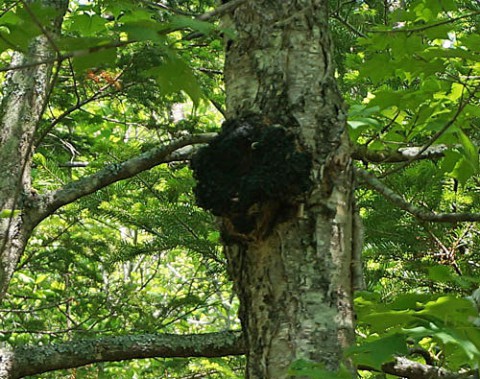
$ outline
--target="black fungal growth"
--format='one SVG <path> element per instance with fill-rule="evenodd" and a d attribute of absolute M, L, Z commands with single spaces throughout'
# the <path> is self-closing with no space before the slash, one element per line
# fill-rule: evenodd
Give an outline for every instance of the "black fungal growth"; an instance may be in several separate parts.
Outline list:
<path fill-rule="evenodd" d="M 252 116 L 247 118 L 225 121 L 220 133 L 209 145 L 199 150 L 192 159 L 191 164 L 197 184 L 194 190 L 198 205 L 214 214 L 228 219 L 237 233 L 244 235 L 251 234 L 265 216 L 260 214 L 266 212 L 264 205 L 268 204 L 274 208 L 274 220 L 268 222 L 279 222 L 280 213 L 285 213 L 287 209 L 291 209 L 298 197 L 310 188 L 311 184 L 309 177 L 312 163 L 310 154 L 300 151 L 294 136 L 282 127 L 265 125 L 259 117 Z"/>

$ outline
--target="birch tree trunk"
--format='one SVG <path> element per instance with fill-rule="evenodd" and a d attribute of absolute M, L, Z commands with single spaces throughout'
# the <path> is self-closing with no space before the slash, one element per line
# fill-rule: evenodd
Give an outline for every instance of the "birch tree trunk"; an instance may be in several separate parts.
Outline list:
<path fill-rule="evenodd" d="M 53 65 L 54 52 L 51 43 L 51 37 L 59 31 L 62 20 L 69 2 L 65 0 L 50 0 L 43 2 L 45 6 L 54 7 L 58 11 L 55 18 L 45 25 L 46 32 L 50 33 L 49 38 L 43 34 L 33 40 L 27 53 L 23 54 L 18 52 L 13 55 L 11 66 L 21 68 L 10 71 L 4 84 L 5 92 L 0 107 L 0 211 L 4 212 L 4 216 L 10 212 L 10 217 L 0 218 L 0 300 L 4 297 L 16 266 L 34 227 L 39 220 L 31 220 L 25 210 L 29 205 L 29 199 L 33 196 L 31 189 L 30 160 L 34 149 L 33 140 L 35 131 L 48 99 L 50 78 Z"/>
<path fill-rule="evenodd" d="M 226 247 L 229 269 L 241 304 L 240 317 L 246 337 L 248 352 L 247 377 L 251 379 L 280 379 L 288 377 L 288 368 L 296 359 L 305 359 L 324 363 L 328 369 L 336 369 L 341 361 L 343 348 L 352 343 L 354 327 L 352 305 L 352 168 L 345 126 L 346 118 L 344 104 L 335 83 L 331 41 L 327 25 L 327 0 L 296 0 L 282 1 L 259 0 L 249 1 L 238 7 L 225 23 L 236 31 L 236 39 L 227 42 L 225 73 L 228 119 L 237 119 L 253 113 L 282 126 L 295 135 L 300 146 L 311 153 L 313 163 L 310 175 L 314 185 L 302 199 L 292 199 L 298 210 L 296 215 L 275 224 L 272 231 L 264 238 L 243 242 L 229 242 Z"/>

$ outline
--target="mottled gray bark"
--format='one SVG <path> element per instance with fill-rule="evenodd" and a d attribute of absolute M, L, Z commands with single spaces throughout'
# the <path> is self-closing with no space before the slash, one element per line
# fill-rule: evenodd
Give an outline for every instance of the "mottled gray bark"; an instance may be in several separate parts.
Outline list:
<path fill-rule="evenodd" d="M 454 372 L 438 367 L 428 365 L 401 357 L 396 357 L 394 361 L 382 365 L 382 372 L 402 378 L 413 379 L 474 379 L 479 377 L 475 372 Z"/>
<path fill-rule="evenodd" d="M 346 119 L 344 105 L 335 83 L 331 41 L 327 26 L 327 0 L 297 0 L 283 1 L 257 0 L 240 5 L 225 23 L 236 31 L 236 39 L 227 42 L 225 73 L 228 117 L 235 118 L 254 113 L 263 116 L 266 121 L 281 125 L 295 134 L 301 148 L 310 152 L 313 157 L 312 179 L 314 187 L 301 199 L 291 199 L 298 208 L 297 215 L 277 225 L 267 237 L 243 243 L 229 243 L 226 249 L 230 272 L 241 304 L 240 315 L 246 337 L 248 352 L 247 377 L 251 379 L 280 379 L 288 377 L 287 371 L 291 363 L 300 358 L 321 362 L 331 369 L 337 368 L 342 360 L 342 349 L 353 342 L 352 279 L 352 171 L 349 144 L 345 128 Z"/>
<path fill-rule="evenodd" d="M 51 44 L 51 36 L 59 31 L 62 19 L 69 2 L 65 0 L 50 0 L 43 3 L 58 10 L 56 17 L 44 24 L 45 33 L 34 39 L 27 52 L 23 54 L 19 52 L 15 53 L 12 59 L 12 66 L 26 67 L 8 73 L 4 86 L 4 94 L 0 108 L 0 210 L 23 210 L 30 195 L 31 178 L 30 173 L 30 164 L 33 148 L 33 136 L 46 104 L 48 97 L 48 88 L 53 64 L 41 64 L 35 65 L 35 62 L 51 61 L 54 56 L 54 48 Z M 12 218 L 0 218 L 0 300 L 5 295 L 9 282 L 34 226 L 26 217 L 12 213 Z"/>
<path fill-rule="evenodd" d="M 242 355 L 245 351 L 243 340 L 239 332 L 223 332 L 217 333 L 190 335 L 157 334 L 129 335 L 102 338 L 93 340 L 85 340 L 71 341 L 66 343 L 36 347 L 28 346 L 11 351 L 0 349 L 0 379 L 15 379 L 50 371 L 77 367 L 98 362 L 118 361 L 131 359 L 160 357 L 164 358 L 181 357 L 218 357 L 230 355 Z"/>

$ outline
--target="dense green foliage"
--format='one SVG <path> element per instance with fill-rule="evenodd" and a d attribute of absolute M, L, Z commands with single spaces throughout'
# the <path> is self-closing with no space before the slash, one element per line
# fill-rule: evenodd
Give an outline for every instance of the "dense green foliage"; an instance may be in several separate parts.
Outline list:
<path fill-rule="evenodd" d="M 14 346 L 122 333 L 167 332 L 187 333 L 237 329 L 236 304 L 224 272 L 223 259 L 213 218 L 194 205 L 192 189 L 194 183 L 186 162 L 174 162 L 109 187 L 57 212 L 38 228 L 20 265 L 2 309 L 2 340 Z M 207 102 L 207 97 L 222 103 L 220 80 L 222 45 L 215 26 L 136 1 L 72 2 L 64 24 L 64 33 L 55 43 L 63 57 L 75 55 L 56 66 L 49 105 L 37 134 L 38 147 L 34 155 L 33 186 L 39 193 L 58 188 L 66 183 L 95 172 L 104 165 L 121 161 L 188 132 L 200 132 L 216 129 L 221 119 L 218 112 Z M 148 378 L 184 377 L 192 372 L 206 373 L 213 378 L 234 378 L 242 365 L 239 359 L 156 360 L 100 365 L 41 376 L 46 378 L 77 377 Z M 19 51 L 27 48 L 30 38 L 42 32 L 31 21 L 31 15 L 20 5 L 13 8 L 4 3 L 0 21 L 2 67 L 9 67 L 12 40 Z M 180 13 L 196 14 L 206 10 L 213 2 L 172 4 Z M 50 11 L 35 4 L 29 7 L 40 21 Z M 185 37 L 194 32 L 206 33 L 201 39 L 191 42 Z"/>
<path fill-rule="evenodd" d="M 386 159 L 373 165 L 366 158 L 362 165 L 375 173 L 390 188 L 421 210 L 440 213 L 459 212 L 478 213 L 478 184 L 479 162 L 478 152 L 480 47 L 478 33 L 480 10 L 476 2 L 420 0 L 391 5 L 385 10 L 380 2 L 366 2 L 348 10 L 349 25 L 369 24 L 367 31 L 360 26 L 355 32 L 360 37 L 343 57 L 344 74 L 341 83 L 350 106 L 349 124 L 352 140 L 365 151 L 382 152 Z M 360 346 L 350 352 L 359 365 L 378 368 L 397 354 L 406 355 L 423 362 L 429 356 L 428 363 L 453 370 L 476 367 L 480 358 L 480 335 L 475 322 L 478 316 L 477 304 L 468 297 L 479 285 L 478 229 L 474 223 L 436 223 L 419 220 L 394 206 L 383 196 L 364 187 L 360 183 L 357 194 L 365 226 L 364 261 L 366 265 L 367 292 L 358 294 L 356 301 L 359 323 Z M 448 147 L 443 156 L 426 161 L 415 157 L 394 165 L 387 163 L 389 152 L 414 146 L 426 151 L 429 147 L 442 144 Z M 339 13 L 334 22 L 348 33 L 345 21 L 348 15 Z M 408 353 L 420 349 L 424 352 L 423 356 Z"/>
<path fill-rule="evenodd" d="M 168 163 L 98 192 L 64 208 L 40 224 L 20 264 L 2 308 L 1 342 L 15 346 L 121 333 L 218 331 L 239 328 L 234 297 L 226 274 L 215 219 L 195 205 L 193 193 L 194 182 L 187 161 Z M 136 0 L 72 1 L 63 26 L 63 35 L 53 41 L 57 56 L 49 103 L 37 134 L 33 173 L 35 191 L 43 193 L 183 135 L 218 130 L 221 123 L 224 98 L 222 87 L 223 34 L 235 37 L 216 22 L 201 21 L 193 17 L 213 8 L 215 1 L 171 1 L 161 3 Z M 354 2 L 332 2 L 330 23 L 335 42 L 338 81 L 349 107 L 349 131 L 356 150 L 384 155 L 385 159 L 372 162 L 365 153 L 357 165 L 374 173 L 383 183 L 422 211 L 479 213 L 480 41 L 480 5 L 474 0 L 419 0 L 391 1 L 370 0 Z M 356 197 L 365 228 L 364 259 L 367 289 L 357 295 L 358 344 L 347 353 L 359 366 L 379 369 L 396 354 L 451 370 L 476 369 L 480 360 L 480 336 L 477 305 L 470 296 L 480 285 L 479 229 L 474 222 L 433 222 L 419 220 L 358 180 Z M 40 377 L 187 378 L 196 373 L 212 378 L 241 378 L 241 359 L 169 359 L 102 364 L 63 373 L 47 374 Z M 34 2 L 25 7 L 23 2 L 4 1 L 0 10 L 0 66 L 4 74 L 9 71 L 12 51 L 27 51 L 30 39 L 45 32 L 42 22 L 52 10 Z M 423 152 L 436 145 L 446 145 L 442 154 L 426 159 L 417 154 L 399 163 L 389 163 L 388 157 L 403 148 L 418 147 Z M 299 362 L 291 371 L 316 378 L 325 377 L 322 369 L 307 362 Z M 360 373 L 366 378 L 376 377 L 368 369 Z"/>

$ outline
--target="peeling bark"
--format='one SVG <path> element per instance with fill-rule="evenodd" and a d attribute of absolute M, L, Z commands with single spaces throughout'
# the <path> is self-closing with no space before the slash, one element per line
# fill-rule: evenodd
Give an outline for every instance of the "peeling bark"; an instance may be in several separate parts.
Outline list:
<path fill-rule="evenodd" d="M 314 188 L 300 199 L 291 199 L 298 208 L 298 215 L 274 226 L 272 233 L 264 239 L 227 244 L 226 249 L 229 271 L 241 303 L 240 316 L 248 347 L 247 378 L 278 379 L 287 378 L 288 366 L 297 359 L 307 359 L 325 363 L 328 369 L 337 369 L 342 358 L 342 349 L 353 342 L 352 279 L 352 198 L 353 176 L 348 138 L 345 129 L 345 109 L 333 77 L 331 43 L 327 25 L 327 0 L 297 0 L 281 2 L 261 0 L 247 2 L 239 6 L 225 23 L 236 30 L 236 39 L 227 42 L 225 73 L 228 118 L 233 119 L 247 116 L 252 113 L 261 115 L 267 123 L 278 124 L 295 134 L 300 148 L 310 152 L 314 160 L 311 175 Z"/>

